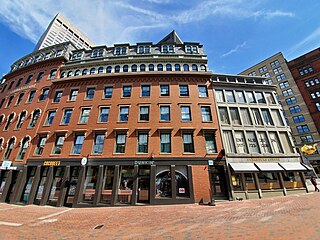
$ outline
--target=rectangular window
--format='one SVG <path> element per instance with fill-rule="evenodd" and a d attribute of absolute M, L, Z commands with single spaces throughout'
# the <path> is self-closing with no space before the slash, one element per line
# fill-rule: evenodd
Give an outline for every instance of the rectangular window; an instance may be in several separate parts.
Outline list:
<path fill-rule="evenodd" d="M 241 153 L 248 153 L 248 149 L 247 148 L 246 143 L 243 132 L 241 131 L 235 131 L 235 138 L 237 149 L 238 151 L 236 152 Z"/>
<path fill-rule="evenodd" d="M 76 100 L 78 93 L 78 89 L 72 89 L 69 96 L 69 101 L 76 101 Z"/>
<path fill-rule="evenodd" d="M 271 112 L 272 116 L 275 126 L 284 126 L 284 123 L 281 117 L 279 110 L 275 109 L 272 109 Z"/>
<path fill-rule="evenodd" d="M 163 153 L 171 153 L 171 134 L 169 133 L 160 133 L 160 152 Z"/>
<path fill-rule="evenodd" d="M 66 136 L 61 135 L 57 135 L 56 138 L 55 144 L 53 149 L 52 154 L 61 154 L 62 148 L 64 143 L 65 137 Z"/>
<path fill-rule="evenodd" d="M 30 83 L 33 77 L 33 74 L 29 75 L 27 79 L 25 84 L 26 84 Z"/>
<path fill-rule="evenodd" d="M 227 102 L 230 103 L 235 103 L 235 99 L 234 96 L 233 91 L 225 91 L 226 97 Z"/>
<path fill-rule="evenodd" d="M 191 121 L 191 114 L 190 107 L 188 106 L 182 106 L 180 107 L 181 111 L 181 121 Z"/>
<path fill-rule="evenodd" d="M 283 89 L 289 87 L 289 85 L 288 81 L 286 81 L 279 84 L 280 89 Z"/>
<path fill-rule="evenodd" d="M 56 113 L 56 112 L 54 109 L 53 111 L 49 111 L 48 114 L 45 124 L 47 126 L 52 125 L 53 119 L 54 121 L 54 117 Z"/>
<path fill-rule="evenodd" d="M 263 122 L 260 114 L 259 109 L 256 109 L 255 108 L 251 109 L 252 111 L 254 123 L 256 125 L 263 125 Z"/>
<path fill-rule="evenodd" d="M 112 98 L 113 88 L 112 86 L 108 86 L 104 88 L 104 98 Z"/>
<path fill-rule="evenodd" d="M 169 85 L 160 85 L 160 96 L 169 96 Z"/>
<path fill-rule="evenodd" d="M 64 112 L 64 113 L 61 124 L 64 125 L 65 125 L 69 124 L 73 110 L 71 109 L 66 109 Z"/>
<path fill-rule="evenodd" d="M 289 98 L 285 100 L 288 106 L 289 105 L 297 103 L 297 101 L 295 97 L 290 97 L 292 98 Z"/>
<path fill-rule="evenodd" d="M 150 95 L 150 85 L 141 85 L 141 96 L 144 97 L 149 97 Z"/>
<path fill-rule="evenodd" d="M 241 119 L 242 119 L 244 125 L 252 125 L 252 121 L 250 116 L 249 111 L 247 108 L 240 108 Z"/>
<path fill-rule="evenodd" d="M 276 104 L 275 100 L 272 94 L 273 93 L 267 93 L 269 92 L 265 93 L 267 103 L 270 104 Z"/>
<path fill-rule="evenodd" d="M 255 132 L 247 131 L 249 132 L 246 132 L 247 141 L 249 150 L 249 153 L 260 153 L 260 152 L 259 148 L 258 143 Z"/>
<path fill-rule="evenodd" d="M 212 121 L 211 110 L 209 106 L 202 106 L 201 109 L 202 117 L 202 121 L 205 122 L 210 122 Z"/>
<path fill-rule="evenodd" d="M 180 96 L 189 96 L 189 94 L 188 85 L 179 85 L 179 88 Z"/>
<path fill-rule="evenodd" d="M 102 154 L 103 150 L 105 135 L 105 134 L 98 133 L 96 134 L 95 135 L 94 144 L 92 153 L 95 154 Z"/>
<path fill-rule="evenodd" d="M 55 78 L 57 70 L 55 69 L 54 69 L 50 71 L 49 80 L 51 80 Z"/>
<path fill-rule="evenodd" d="M 228 131 L 230 130 L 226 131 L 223 131 L 222 138 L 223 136 L 223 141 L 225 148 L 225 152 L 228 153 L 236 153 L 234 139 L 233 134 L 232 136 L 232 131 Z"/>
<path fill-rule="evenodd" d="M 116 142 L 115 153 L 125 153 L 126 138 L 126 134 L 117 134 L 116 137 Z"/>
<path fill-rule="evenodd" d="M 240 119 L 239 113 L 237 108 L 230 108 L 229 111 L 230 109 L 231 123 L 234 125 L 239 125 L 241 124 Z"/>
<path fill-rule="evenodd" d="M 101 107 L 100 110 L 99 118 L 99 122 L 104 123 L 108 122 L 108 118 L 110 109 L 109 107 Z"/>
<path fill-rule="evenodd" d="M 299 73 L 301 76 L 309 73 L 313 72 L 313 68 L 309 65 L 305 65 L 307 66 L 303 66 L 303 67 L 298 69 Z"/>
<path fill-rule="evenodd" d="M 11 104 L 13 100 L 14 96 L 10 96 L 7 103 L 6 107 L 8 108 Z"/>
<path fill-rule="evenodd" d="M 81 112 L 81 117 L 80 115 L 79 123 L 84 124 L 88 123 L 88 121 L 91 109 L 89 108 L 83 108 Z"/>
<path fill-rule="evenodd" d="M 293 95 L 293 93 L 292 89 L 288 89 L 283 91 L 282 92 L 285 97 L 292 95 Z"/>
<path fill-rule="evenodd" d="M 43 88 L 42 93 L 39 98 L 39 101 L 43 101 L 46 100 L 47 97 L 49 93 L 49 89 L 44 89 Z"/>
<path fill-rule="evenodd" d="M 302 136 L 299 138 L 303 141 L 302 142 L 306 143 L 304 142 L 309 142 L 313 143 L 314 141 L 313 137 L 311 135 L 305 135 L 307 136 Z"/>
<path fill-rule="evenodd" d="M 280 81 L 286 79 L 286 75 L 283 73 L 277 76 L 276 77 L 277 81 Z"/>
<path fill-rule="evenodd" d="M 230 124 L 229 116 L 228 115 L 227 108 L 225 107 L 219 107 L 219 114 L 220 120 L 222 124 Z"/>
<path fill-rule="evenodd" d="M 245 103 L 245 99 L 243 91 L 236 91 L 236 96 L 238 104 L 239 103 Z"/>
<path fill-rule="evenodd" d="M 138 136 L 138 153 L 148 153 L 148 133 L 139 133 Z"/>
<path fill-rule="evenodd" d="M 37 146 L 35 150 L 35 155 L 41 155 L 43 151 L 46 141 L 47 137 L 45 136 L 40 136 L 38 141 Z"/>
<path fill-rule="evenodd" d="M 260 144 L 261 148 L 261 152 L 264 153 L 272 153 L 270 144 L 266 134 L 266 132 L 258 132 L 258 140 Z"/>
<path fill-rule="evenodd" d="M 217 103 L 218 102 L 225 102 L 224 97 L 223 91 L 221 90 L 215 90 L 215 95 Z"/>
<path fill-rule="evenodd" d="M 170 121 L 170 106 L 160 106 L 160 121 Z"/>
<path fill-rule="evenodd" d="M 38 75 L 36 82 L 37 81 L 38 82 L 42 80 L 44 73 L 45 72 L 40 72 Z"/>
<path fill-rule="evenodd" d="M 301 112 L 301 108 L 298 106 L 293 106 L 295 107 L 290 107 L 289 110 L 291 114 L 297 113 Z"/>
<path fill-rule="evenodd" d="M 191 133 L 183 133 L 182 136 L 183 141 L 183 145 L 184 153 L 194 153 L 194 147 L 193 138 L 193 134 Z"/>
<path fill-rule="evenodd" d="M 215 135 L 212 131 L 212 133 L 209 132 L 205 132 L 204 135 L 205 140 L 206 144 L 206 152 L 209 153 L 217 153 L 215 137 Z"/>
<path fill-rule="evenodd" d="M 24 96 L 24 92 L 20 93 L 16 103 L 16 105 L 19 105 L 21 102 Z"/>
<path fill-rule="evenodd" d="M 199 97 L 208 97 L 207 86 L 205 85 L 198 85 L 198 89 Z"/>
<path fill-rule="evenodd" d="M 75 135 L 74 145 L 72 149 L 72 154 L 80 154 L 82 149 L 83 143 L 85 137 L 84 134 L 79 134 Z"/>
<path fill-rule="evenodd" d="M 132 86 L 123 86 L 122 91 L 122 97 L 131 97 L 131 94 Z"/>
<path fill-rule="evenodd" d="M 270 64 L 272 68 L 278 66 L 280 64 L 278 60 L 276 60 L 270 63 Z"/>
<path fill-rule="evenodd" d="M 259 72 L 262 73 L 266 71 L 267 71 L 267 67 L 265 66 L 259 68 Z"/>
<path fill-rule="evenodd" d="M 95 88 L 87 88 L 86 93 L 86 98 L 84 99 L 90 100 L 94 98 L 95 90 Z"/>
<path fill-rule="evenodd" d="M 273 69 L 273 72 L 276 74 L 278 74 L 282 72 L 283 71 L 282 67 L 278 67 L 278 68 Z"/>
<path fill-rule="evenodd" d="M 247 91 L 246 94 L 246 96 L 248 103 L 256 103 L 253 93 L 254 92 Z"/>
<path fill-rule="evenodd" d="M 264 122 L 266 125 L 274 125 L 269 111 L 268 109 L 261 109 L 262 114 Z"/>
<path fill-rule="evenodd" d="M 119 121 L 122 122 L 126 122 L 128 121 L 129 107 L 125 106 L 121 107 L 120 108 Z"/>
<path fill-rule="evenodd" d="M 292 153 L 294 152 L 287 133 L 285 132 L 279 132 L 279 136 L 281 141 L 281 145 L 283 149 L 284 153 Z"/>
<path fill-rule="evenodd" d="M 149 121 L 149 106 L 140 106 L 140 108 L 139 121 Z"/>
<path fill-rule="evenodd" d="M 302 126 L 297 126 L 297 130 L 299 134 L 302 133 L 309 132 L 310 131 L 308 126 L 306 125 L 300 125 Z"/>
<path fill-rule="evenodd" d="M 255 95 L 256 95 L 256 99 L 258 103 L 266 103 L 265 99 L 262 93 L 263 92 L 256 92 Z"/>
<path fill-rule="evenodd" d="M 56 103 L 61 101 L 61 96 L 62 98 L 63 91 L 56 91 L 54 98 L 54 101 L 52 101 Z"/>
<path fill-rule="evenodd" d="M 271 145 L 273 149 L 274 153 L 283 153 L 283 148 L 282 150 L 281 144 L 277 135 L 276 132 L 270 132 L 269 135 L 271 143 Z"/>

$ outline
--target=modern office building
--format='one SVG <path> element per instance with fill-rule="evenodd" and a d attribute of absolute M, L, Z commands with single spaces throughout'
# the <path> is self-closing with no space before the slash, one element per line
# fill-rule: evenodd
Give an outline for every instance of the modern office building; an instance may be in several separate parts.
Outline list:
<path fill-rule="evenodd" d="M 248 199 L 287 195 L 302 192 L 306 192 L 306 187 L 304 173 L 310 168 L 300 163 L 300 156 L 297 152 L 290 137 L 290 128 L 285 124 L 285 120 L 282 113 L 282 108 L 278 103 L 276 96 L 276 86 L 267 84 L 265 78 L 255 76 L 225 75 L 214 74 L 212 80 L 212 84 L 214 91 L 216 106 L 219 117 L 219 127 L 221 134 L 224 148 L 225 176 L 221 174 L 219 180 L 225 179 L 225 183 L 224 188 L 219 188 L 222 195 L 228 196 L 232 199 Z M 216 171 L 217 167 L 212 171 Z M 230 192 L 226 192 L 229 188 Z"/>
<path fill-rule="evenodd" d="M 96 45 L 92 41 L 75 26 L 65 17 L 60 13 L 58 13 L 53 20 L 52 20 L 47 28 L 36 45 L 34 51 L 44 48 L 61 43 L 66 42 L 72 42 L 76 48 L 81 49 L 81 48 L 88 49 Z"/>
<path fill-rule="evenodd" d="M 310 112 L 310 104 L 315 106 L 316 102 L 312 103 L 302 93 L 303 89 L 298 85 L 302 85 L 299 82 L 301 78 L 297 74 L 298 69 L 300 69 L 300 66 L 289 69 L 289 64 L 281 52 L 280 52 L 264 60 L 250 68 L 240 73 L 253 76 L 261 76 L 267 78 L 267 84 L 275 84 L 277 87 L 277 98 L 283 108 L 286 121 L 291 128 L 292 135 L 295 145 L 299 149 L 305 144 L 312 145 L 320 140 L 320 135 L 317 126 L 317 121 L 314 114 Z M 320 161 L 320 156 L 318 151 L 312 157 L 312 159 Z M 314 160 L 313 165 L 317 173 L 320 173 L 320 169 Z M 308 165 L 310 161 L 307 161 L 310 156 L 304 156 L 304 159 Z M 301 60 L 300 60 L 299 63 L 303 69 L 304 66 Z M 309 73 L 304 76 L 317 76 Z M 312 69 L 307 68 L 302 70 L 304 72 Z M 295 59 L 290 65 L 294 66 Z M 305 59 L 303 56 L 298 59 Z M 311 111 L 314 112 L 315 108 Z M 289 71 L 293 69 L 293 72 Z M 314 94 L 316 94 L 315 90 Z"/>

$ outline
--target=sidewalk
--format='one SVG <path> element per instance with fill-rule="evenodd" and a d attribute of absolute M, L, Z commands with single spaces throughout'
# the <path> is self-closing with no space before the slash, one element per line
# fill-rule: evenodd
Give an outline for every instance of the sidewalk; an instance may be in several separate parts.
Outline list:
<path fill-rule="evenodd" d="M 253 239 L 257 240 L 264 239 L 320 239 L 320 193 L 311 192 L 311 193 L 284 197 L 230 202 L 217 202 L 217 206 L 195 205 L 141 206 L 92 208 L 57 208 L 46 206 L 42 207 L 33 205 L 23 206 L 0 204 L 0 225 L 1 239 L 136 239 Z"/>

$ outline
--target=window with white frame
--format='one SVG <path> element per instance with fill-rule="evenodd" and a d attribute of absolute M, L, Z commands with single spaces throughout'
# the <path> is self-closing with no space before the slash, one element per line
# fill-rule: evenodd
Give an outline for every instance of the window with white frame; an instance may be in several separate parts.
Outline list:
<path fill-rule="evenodd" d="M 190 106 L 182 106 L 180 107 L 181 113 L 181 121 L 191 121 L 191 113 Z"/>
<path fill-rule="evenodd" d="M 74 143 L 72 150 L 72 154 L 80 154 L 81 152 L 84 140 L 85 137 L 83 133 L 77 133 L 79 134 L 75 134 Z"/>
<path fill-rule="evenodd" d="M 171 153 L 171 133 L 160 133 L 160 152 L 163 153 Z"/>
<path fill-rule="evenodd" d="M 113 88 L 112 86 L 106 86 L 104 89 L 104 98 L 112 98 Z"/>
<path fill-rule="evenodd" d="M 115 153 L 125 153 L 126 139 L 126 134 L 124 133 L 117 133 L 116 136 L 116 140 Z"/>
<path fill-rule="evenodd" d="M 63 135 L 57 135 L 56 137 L 55 144 L 53 149 L 52 154 L 61 154 L 63 145 L 64 145 L 65 136 Z"/>
<path fill-rule="evenodd" d="M 195 152 L 194 148 L 193 135 L 192 133 L 182 133 L 183 145 L 184 154 L 185 153 L 193 153 Z"/>
<path fill-rule="evenodd" d="M 101 123 L 105 123 L 108 122 L 108 118 L 110 109 L 109 107 L 101 107 L 100 109 L 99 120 L 97 120 Z"/>
<path fill-rule="evenodd" d="M 148 133 L 146 132 L 139 132 L 138 135 L 138 147 L 137 152 L 140 153 L 148 153 Z"/>
<path fill-rule="evenodd" d="M 122 106 L 120 107 L 119 120 L 121 122 L 127 122 L 128 120 L 129 111 L 129 107 L 127 106 Z"/>
<path fill-rule="evenodd" d="M 95 133 L 94 143 L 92 153 L 95 154 L 102 154 L 103 150 L 105 135 L 104 133 Z"/>
<path fill-rule="evenodd" d="M 149 121 L 149 115 L 150 107 L 148 106 L 140 106 L 139 121 Z"/>
<path fill-rule="evenodd" d="M 160 121 L 170 121 L 170 106 L 160 106 Z"/>
<path fill-rule="evenodd" d="M 210 106 L 201 106 L 201 110 L 202 120 L 204 122 L 211 122 L 212 120 L 211 110 Z"/>
<path fill-rule="evenodd" d="M 76 100 L 78 93 L 78 89 L 71 89 L 69 97 L 69 101 L 76 101 Z"/>
<path fill-rule="evenodd" d="M 22 160 L 23 160 L 25 156 L 30 143 L 30 137 L 26 137 L 22 140 L 20 149 L 18 154 L 17 159 Z"/>
<path fill-rule="evenodd" d="M 198 85 L 198 89 L 199 97 L 203 98 L 208 97 L 208 95 L 207 86 L 205 85 Z"/>
<path fill-rule="evenodd" d="M 88 121 L 91 109 L 89 108 L 82 108 L 80 117 L 79 122 L 80 124 L 84 124 L 88 123 Z"/>
<path fill-rule="evenodd" d="M 49 110 L 48 113 L 47 118 L 45 122 L 45 125 L 48 126 L 52 125 L 52 123 L 54 119 L 56 112 L 56 110 Z"/>
<path fill-rule="evenodd" d="M 141 96 L 144 97 L 149 97 L 150 95 L 150 85 L 141 85 Z"/>
<path fill-rule="evenodd" d="M 132 86 L 123 86 L 122 89 L 122 97 L 131 97 Z"/>

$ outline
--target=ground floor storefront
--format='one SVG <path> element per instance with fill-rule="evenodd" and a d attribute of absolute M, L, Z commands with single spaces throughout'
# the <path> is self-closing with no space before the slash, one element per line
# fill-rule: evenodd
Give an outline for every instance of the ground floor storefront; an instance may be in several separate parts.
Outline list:
<path fill-rule="evenodd" d="M 228 169 L 228 173 L 230 177 L 230 185 L 232 198 L 236 200 L 243 199 L 250 199 L 271 197 L 278 196 L 286 196 L 291 194 L 304 193 L 308 192 L 305 177 L 305 173 L 311 170 L 309 167 L 304 165 L 299 162 L 240 162 L 230 162 Z"/>
<path fill-rule="evenodd" d="M 0 201 L 5 202 L 19 204 L 31 204 L 76 207 L 105 206 L 130 205 L 180 204 L 193 203 L 203 201 L 209 202 L 211 199 L 211 190 L 207 161 L 194 161 L 186 159 L 169 160 L 128 160 L 124 159 L 120 160 L 90 159 L 82 158 L 84 159 L 71 159 L 53 160 L 49 159 L 41 160 L 29 160 L 27 164 L 15 170 L 5 169 L 1 170 L 1 196 Z"/>

